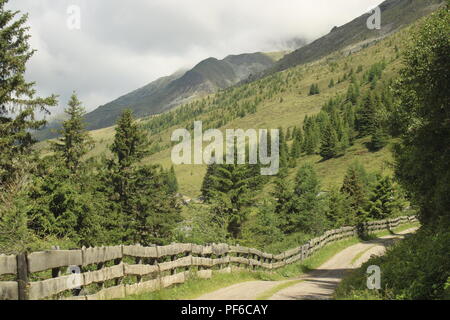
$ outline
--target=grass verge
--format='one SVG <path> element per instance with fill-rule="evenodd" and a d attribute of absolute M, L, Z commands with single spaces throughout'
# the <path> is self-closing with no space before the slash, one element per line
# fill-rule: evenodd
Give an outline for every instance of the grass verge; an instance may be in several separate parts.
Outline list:
<path fill-rule="evenodd" d="M 303 282 L 305 280 L 294 280 L 286 282 L 285 282 L 265 292 L 257 297 L 256 300 L 267 300 L 278 292 L 286 288 L 290 287 L 299 283 Z"/>

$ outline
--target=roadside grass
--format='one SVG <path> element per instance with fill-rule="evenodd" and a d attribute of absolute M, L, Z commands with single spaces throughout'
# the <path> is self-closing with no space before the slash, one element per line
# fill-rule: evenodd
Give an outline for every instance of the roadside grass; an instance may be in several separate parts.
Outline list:
<path fill-rule="evenodd" d="M 305 280 L 293 280 L 281 284 L 265 292 L 257 297 L 256 300 L 267 300 L 275 294 L 280 291 L 286 288 L 290 287 L 299 283 L 303 282 Z"/>
<path fill-rule="evenodd" d="M 230 274 L 218 273 L 213 273 L 212 279 L 202 279 L 194 276 L 182 284 L 156 291 L 127 297 L 123 300 L 187 300 L 194 299 L 204 294 L 229 286 L 239 283 L 251 281 L 272 281 L 293 280 L 286 283 L 283 283 L 260 295 L 258 299 L 262 300 L 267 299 L 279 291 L 302 281 L 297 278 L 301 275 L 317 268 L 339 252 L 350 246 L 361 242 L 361 239 L 354 237 L 330 244 L 320 249 L 312 256 L 300 262 L 289 265 L 272 272 L 260 271 L 241 271 Z M 394 232 L 400 232 L 420 225 L 415 223 L 413 224 L 406 224 L 392 230 Z M 378 237 L 391 234 L 387 231 L 382 231 L 371 235 L 374 237 Z"/>
<path fill-rule="evenodd" d="M 367 252 L 376 246 L 377 245 L 372 245 L 374 246 L 371 246 L 365 250 L 364 250 L 360 252 L 352 259 L 351 264 L 352 265 L 358 260 Z"/>

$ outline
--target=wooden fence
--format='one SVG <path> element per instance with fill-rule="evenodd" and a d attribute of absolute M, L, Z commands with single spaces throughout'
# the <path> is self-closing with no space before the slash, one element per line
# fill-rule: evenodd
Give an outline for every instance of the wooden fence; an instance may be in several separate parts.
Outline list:
<path fill-rule="evenodd" d="M 54 250 L 15 255 L 0 255 L 0 281 L 0 290 L 0 300 L 28 300 L 51 299 L 76 300 L 100 300 L 121 298 L 130 295 L 154 291 L 184 282 L 191 276 L 196 275 L 202 278 L 210 278 L 214 272 L 223 272 L 230 273 L 239 269 L 271 271 L 307 258 L 316 251 L 329 243 L 357 235 L 358 227 L 344 227 L 339 229 L 328 231 L 320 237 L 315 238 L 300 246 L 276 255 L 245 247 L 225 244 L 198 245 L 194 244 L 174 244 L 166 246 L 143 247 L 139 245 L 84 248 L 77 250 Z M 415 216 L 397 218 L 367 223 L 363 228 L 369 232 L 393 228 L 401 224 L 417 221 Z"/>

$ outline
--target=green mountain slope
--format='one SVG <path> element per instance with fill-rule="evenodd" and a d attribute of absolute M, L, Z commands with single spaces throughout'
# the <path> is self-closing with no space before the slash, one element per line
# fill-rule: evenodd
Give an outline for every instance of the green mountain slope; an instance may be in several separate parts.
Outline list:
<path fill-rule="evenodd" d="M 364 73 L 368 71 L 374 63 L 385 59 L 387 64 L 383 77 L 383 82 L 395 77 L 401 61 L 398 51 L 405 39 L 406 29 L 358 52 L 347 56 L 339 52 L 330 55 L 322 59 L 277 73 L 251 83 L 233 87 L 205 98 L 199 99 L 162 115 L 140 120 L 144 127 L 149 128 L 152 142 L 152 155 L 145 159 L 143 163 L 158 163 L 169 169 L 172 164 L 170 136 L 175 129 L 191 127 L 194 120 L 202 120 L 205 127 L 211 127 L 223 130 L 230 128 L 285 128 L 302 127 L 305 115 L 316 115 L 326 102 L 337 95 L 346 95 L 351 79 L 343 80 L 346 74 L 361 67 L 362 71 L 356 74 L 358 81 L 362 81 Z M 324 190 L 328 190 L 332 187 L 341 184 L 343 176 L 349 164 L 356 159 L 370 165 L 369 170 L 390 170 L 388 163 L 391 159 L 389 147 L 377 152 L 369 152 L 364 139 L 356 141 L 354 146 L 342 157 L 324 161 L 318 155 L 302 157 L 298 164 L 305 162 L 313 162 L 323 183 Z M 206 165 L 182 165 L 175 166 L 181 193 L 190 197 L 199 197 L 201 184 L 206 170 Z M 108 153 L 107 146 L 112 143 L 114 136 L 114 126 L 91 132 L 96 142 L 96 148 L 91 152 L 92 156 Z M 318 95 L 309 96 L 309 89 L 312 83 L 318 83 L 321 93 Z M 249 104 L 256 103 L 256 109 L 252 112 L 244 112 Z M 328 88 L 331 78 L 337 83 L 334 87 Z M 362 89 L 367 91 L 370 84 L 365 84 Z M 290 173 L 294 175 L 296 170 L 291 168 Z"/>
<path fill-rule="evenodd" d="M 144 163 L 158 163 L 167 168 L 171 166 L 171 133 L 177 128 L 191 128 L 194 120 L 202 120 L 205 128 L 218 128 L 222 130 L 229 128 L 276 128 L 281 127 L 285 129 L 302 126 L 305 116 L 317 114 L 326 102 L 338 95 L 345 97 L 351 81 L 349 74 L 353 74 L 358 82 L 363 83 L 361 90 L 368 90 L 371 85 L 363 80 L 364 76 L 376 62 L 385 61 L 386 65 L 381 86 L 397 76 L 397 72 L 401 65 L 400 54 L 410 28 L 404 28 L 398 32 L 394 32 L 379 41 L 371 43 L 360 50 L 348 53 L 338 50 L 320 59 L 272 74 L 255 81 L 234 86 L 209 96 L 195 100 L 172 111 L 154 117 L 141 119 L 141 123 L 150 131 L 152 143 L 152 155 L 145 159 Z M 303 156 L 299 163 L 306 161 L 313 162 L 326 190 L 342 183 L 342 178 L 349 164 L 354 160 L 359 160 L 368 166 L 368 170 L 390 170 L 389 162 L 391 158 L 388 147 L 377 152 L 368 151 L 365 140 L 357 140 L 352 148 L 348 150 L 345 156 L 333 160 L 322 161 L 320 156 Z M 175 167 L 182 193 L 191 197 L 199 197 L 202 180 L 206 170 L 206 165 L 182 165 Z M 108 151 L 107 146 L 111 144 L 114 136 L 114 128 L 110 127 L 91 132 L 97 144 L 91 155 L 98 155 Z M 320 94 L 312 96 L 308 95 L 311 84 L 319 84 Z M 217 69 L 205 68 L 213 74 L 224 65 L 218 64 Z M 337 85 L 329 87 L 331 79 Z M 413 9 L 413 13 L 403 12 L 404 15 L 415 14 Z M 291 174 L 295 174 L 295 169 L 291 169 Z M 364 27 L 366 21 L 360 21 Z M 205 64 L 214 63 L 207 60 Z M 200 71 L 204 66 L 199 66 Z M 398 0 L 399 4 L 404 0 Z"/>
<path fill-rule="evenodd" d="M 85 119 L 89 130 L 104 128 L 113 125 L 123 110 L 128 108 L 132 110 L 136 117 L 142 117 L 159 114 L 191 100 L 231 86 L 274 65 L 275 61 L 281 57 L 279 55 L 260 53 L 231 55 L 222 60 L 209 58 L 201 62 L 190 70 L 177 72 L 172 75 L 158 79 L 151 83 L 130 93 L 124 95 L 113 101 L 101 106 L 86 115 Z M 59 121 L 55 121 L 48 124 L 46 128 L 36 133 L 37 140 L 43 140 L 56 137 L 54 131 L 60 127 Z"/>
<path fill-rule="evenodd" d="M 160 79 L 148 85 L 105 105 L 86 115 L 86 119 L 89 129 L 96 129 L 109 126 L 113 124 L 124 108 L 128 108 L 132 109 L 136 117 L 140 117 L 157 114 L 168 110 L 193 98 L 206 94 L 212 93 L 220 89 L 226 88 L 248 77 L 250 74 L 259 72 L 273 65 L 274 61 L 268 56 L 262 53 L 252 53 L 233 56 L 229 56 L 222 60 L 211 58 L 205 60 L 196 65 L 194 68 L 184 73 L 177 73 L 171 76 Z"/>
<path fill-rule="evenodd" d="M 314 61 L 323 57 L 336 51 L 343 50 L 345 53 L 354 52 L 374 41 L 378 40 L 395 31 L 410 24 L 420 18 L 436 10 L 444 1 L 442 0 L 388 0 L 380 4 L 381 14 L 381 30 L 369 30 L 366 23 L 371 14 L 365 14 L 342 26 L 333 28 L 330 33 L 303 47 L 287 55 L 279 61 L 271 68 L 254 77 L 250 81 L 260 77 L 287 69 L 294 66 Z"/>

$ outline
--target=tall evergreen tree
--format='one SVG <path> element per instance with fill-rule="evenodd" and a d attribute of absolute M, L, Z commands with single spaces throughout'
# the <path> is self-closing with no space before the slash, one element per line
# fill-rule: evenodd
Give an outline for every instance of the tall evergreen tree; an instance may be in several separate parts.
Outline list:
<path fill-rule="evenodd" d="M 153 166 L 143 166 L 135 169 L 135 178 L 130 186 L 131 192 L 130 205 L 132 214 L 127 225 L 133 232 L 128 237 L 128 242 L 146 245 L 157 244 L 161 245 L 170 243 L 173 238 L 177 224 L 182 220 L 179 206 L 176 199 L 165 178 L 157 167 Z"/>
<path fill-rule="evenodd" d="M 29 45 L 29 27 L 26 26 L 28 15 L 20 15 L 20 11 L 13 11 L 6 9 L 7 0 L 1 0 L 0 5 L 0 79 L 0 186 L 5 184 L 14 179 L 16 174 L 24 169 L 24 161 L 30 158 L 32 152 L 31 148 L 35 141 L 32 136 L 32 131 L 40 128 L 47 122 L 43 120 L 36 120 L 35 115 L 36 110 L 49 113 L 48 108 L 57 105 L 56 95 L 45 98 L 36 97 L 36 92 L 34 88 L 34 83 L 25 81 L 26 65 L 35 52 Z"/>
<path fill-rule="evenodd" d="M 144 131 L 136 122 L 133 118 L 132 111 L 128 109 L 129 110 L 124 110 L 117 122 L 116 131 L 114 142 L 110 149 L 115 156 L 115 160 L 120 169 L 128 168 L 144 158 L 148 153 L 148 149 L 149 143 L 147 134 Z"/>
<path fill-rule="evenodd" d="M 338 228 L 344 226 L 351 226 L 355 225 L 355 217 L 352 213 L 349 198 L 339 191 L 339 189 L 332 189 L 329 193 L 326 198 L 325 214 L 331 228 Z"/>
<path fill-rule="evenodd" d="M 325 160 L 330 159 L 337 156 L 338 155 L 340 146 L 337 133 L 331 122 L 328 121 L 328 122 L 322 132 L 321 139 L 320 154 Z"/>
<path fill-rule="evenodd" d="M 368 191 L 368 181 L 367 174 L 363 166 L 357 162 L 350 165 L 344 178 L 343 187 L 342 185 L 341 191 L 349 200 L 353 215 L 358 223 L 366 221 L 367 217 Z"/>
<path fill-rule="evenodd" d="M 179 186 L 175 170 L 174 166 L 171 166 L 170 170 L 167 173 L 167 182 L 169 190 L 169 192 L 173 193 L 177 193 L 179 189 Z"/>
<path fill-rule="evenodd" d="M 379 176 L 375 185 L 370 195 L 368 206 L 368 214 L 370 218 L 376 220 L 380 220 L 392 217 L 401 213 L 404 206 L 405 201 L 403 200 L 398 188 L 395 188 L 394 184 L 391 178 L 387 176 L 385 177 Z"/>
<path fill-rule="evenodd" d="M 30 171 L 35 167 L 37 156 L 32 147 L 35 142 L 32 136 L 32 131 L 41 128 L 46 122 L 42 120 L 36 120 L 35 115 L 36 110 L 49 113 L 49 107 L 57 106 L 57 100 L 55 95 L 46 98 L 36 97 L 35 83 L 25 81 L 26 65 L 33 55 L 35 51 L 31 49 L 28 42 L 30 37 L 27 25 L 27 15 L 20 15 L 20 12 L 6 9 L 7 0 L 0 0 L 0 7 L 0 143 L 0 251 L 7 252 L 26 251 L 31 235 L 27 228 L 26 203 L 24 199 L 31 182 Z"/>
<path fill-rule="evenodd" d="M 369 91 L 363 100 L 362 104 L 359 108 L 357 115 L 357 126 L 359 133 L 361 137 L 368 136 L 372 134 L 376 125 L 376 121 L 377 109 L 376 101 L 373 94 Z"/>
<path fill-rule="evenodd" d="M 320 190 L 319 181 L 313 167 L 309 164 L 305 164 L 299 170 L 296 176 L 294 186 L 287 179 L 277 178 L 275 191 L 273 195 L 276 200 L 276 206 L 275 210 L 280 220 L 280 226 L 284 233 L 289 234 L 296 232 L 313 233 L 318 233 L 325 228 L 325 217 L 321 209 L 319 211 L 320 202 L 318 195 Z"/>
<path fill-rule="evenodd" d="M 249 209 L 253 201 L 255 194 L 262 186 L 264 182 L 260 174 L 260 169 L 259 165 L 242 164 L 209 164 L 207 172 L 204 178 L 202 188 L 202 193 L 206 200 L 212 204 L 213 214 L 222 217 L 226 221 L 228 233 L 235 239 L 241 234 L 242 229 L 242 225 L 246 220 L 249 213 Z M 235 157 L 237 156 L 235 151 Z"/>
<path fill-rule="evenodd" d="M 113 193 L 111 200 L 116 202 L 121 213 L 119 227 L 124 243 L 134 243 L 138 242 L 147 245 L 151 243 L 162 244 L 170 241 L 177 224 L 181 219 L 180 212 L 175 196 L 170 189 L 162 171 L 154 166 L 138 166 L 139 162 L 148 154 L 148 137 L 146 132 L 134 121 L 130 110 L 125 110 L 117 123 L 115 139 L 111 148 L 114 158 L 110 163 L 111 173 L 110 177 L 113 188 Z"/>
<path fill-rule="evenodd" d="M 51 145 L 53 150 L 61 154 L 62 158 L 63 158 L 67 168 L 73 173 L 75 173 L 79 167 L 81 158 L 93 147 L 93 142 L 90 136 L 85 130 L 85 126 L 83 122 L 83 118 L 85 111 L 75 93 L 73 93 L 68 104 L 68 107 L 65 111 L 69 118 L 63 122 L 62 129 L 58 132 L 63 136 Z"/>

